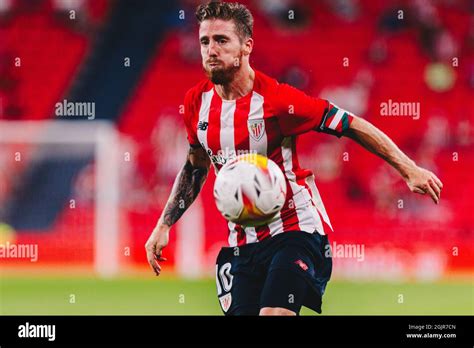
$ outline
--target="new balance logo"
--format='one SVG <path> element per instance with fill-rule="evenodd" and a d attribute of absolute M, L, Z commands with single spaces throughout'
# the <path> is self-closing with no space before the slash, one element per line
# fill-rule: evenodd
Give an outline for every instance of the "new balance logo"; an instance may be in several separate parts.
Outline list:
<path fill-rule="evenodd" d="M 199 121 L 198 125 L 198 129 L 203 131 L 207 130 L 208 126 L 208 122 Z"/>

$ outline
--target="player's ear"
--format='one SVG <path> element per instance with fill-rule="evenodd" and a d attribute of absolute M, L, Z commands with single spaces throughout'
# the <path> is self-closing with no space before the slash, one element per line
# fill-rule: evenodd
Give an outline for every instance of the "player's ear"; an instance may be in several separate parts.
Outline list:
<path fill-rule="evenodd" d="M 253 49 L 253 46 L 254 42 L 252 38 L 246 38 L 244 42 L 244 54 L 249 56 Z"/>

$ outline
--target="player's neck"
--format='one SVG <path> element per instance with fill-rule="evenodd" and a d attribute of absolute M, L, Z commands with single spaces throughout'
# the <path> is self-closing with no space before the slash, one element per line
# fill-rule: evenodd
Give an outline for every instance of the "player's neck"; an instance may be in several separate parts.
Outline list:
<path fill-rule="evenodd" d="M 216 91 L 221 98 L 225 100 L 235 100 L 245 96 L 252 91 L 254 83 L 255 77 L 255 71 L 249 66 L 248 66 L 238 71 L 234 77 L 233 81 L 228 84 L 220 85 L 215 85 Z"/>

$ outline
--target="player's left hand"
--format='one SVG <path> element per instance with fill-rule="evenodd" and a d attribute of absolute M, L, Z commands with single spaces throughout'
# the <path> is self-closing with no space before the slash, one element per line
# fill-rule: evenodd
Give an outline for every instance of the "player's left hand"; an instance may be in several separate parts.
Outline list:
<path fill-rule="evenodd" d="M 414 166 L 409 172 L 406 179 L 406 182 L 411 191 L 417 193 L 424 195 L 427 193 L 431 196 L 432 200 L 437 204 L 439 203 L 441 191 L 443 187 L 443 185 L 439 178 L 432 172 L 423 168 L 416 166 Z"/>

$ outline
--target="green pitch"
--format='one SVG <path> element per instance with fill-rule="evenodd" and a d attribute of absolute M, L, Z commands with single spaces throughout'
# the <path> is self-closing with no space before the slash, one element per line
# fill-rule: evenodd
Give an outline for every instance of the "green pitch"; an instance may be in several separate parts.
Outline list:
<path fill-rule="evenodd" d="M 214 280 L 187 281 L 169 278 L 100 280 L 91 278 L 14 278 L 0 278 L 0 314 L 7 315 L 82 315 L 86 314 L 125 315 L 222 315 L 217 299 Z M 440 314 L 449 315 L 474 315 L 474 293 L 472 282 L 413 283 L 386 283 L 376 282 L 358 283 L 331 281 L 324 298 L 323 310 L 325 315 L 372 315 L 381 314 L 404 315 Z M 317 314 L 305 308 L 301 314 Z"/>

